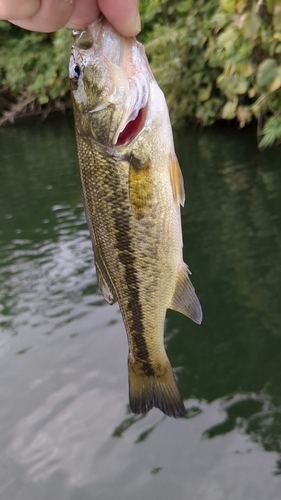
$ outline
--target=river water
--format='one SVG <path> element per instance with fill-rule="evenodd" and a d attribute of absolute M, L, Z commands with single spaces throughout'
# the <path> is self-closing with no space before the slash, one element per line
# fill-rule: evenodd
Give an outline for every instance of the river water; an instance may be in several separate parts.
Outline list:
<path fill-rule="evenodd" d="M 258 152 L 254 129 L 238 131 L 226 127 L 207 131 L 183 129 L 176 134 L 176 147 L 185 180 L 186 204 L 182 212 L 185 260 L 193 272 L 192 279 L 203 308 L 204 318 L 201 327 L 176 312 L 168 311 L 165 334 L 166 347 L 187 409 L 184 420 L 168 418 L 155 408 L 145 416 L 133 416 L 128 409 L 127 378 L 127 341 L 118 305 L 108 306 L 97 289 L 91 245 L 83 211 L 72 118 L 55 115 L 43 122 L 32 120 L 0 129 L 0 494 L 1 500 L 208 500 L 281 500 L 281 148 Z"/>

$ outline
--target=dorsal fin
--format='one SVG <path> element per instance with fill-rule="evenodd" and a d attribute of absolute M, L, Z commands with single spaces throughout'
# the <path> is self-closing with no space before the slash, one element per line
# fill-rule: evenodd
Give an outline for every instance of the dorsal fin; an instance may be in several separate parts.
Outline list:
<path fill-rule="evenodd" d="M 170 305 L 167 307 L 185 315 L 191 319 L 195 322 L 199 324 L 202 322 L 202 309 L 194 288 L 189 278 L 190 272 L 186 264 L 184 264 L 179 272 L 178 277 L 176 288 Z"/>
<path fill-rule="evenodd" d="M 169 162 L 169 168 L 171 184 L 175 203 L 180 203 L 183 207 L 185 202 L 185 198 L 184 183 L 182 174 L 176 155 L 170 153 Z"/>

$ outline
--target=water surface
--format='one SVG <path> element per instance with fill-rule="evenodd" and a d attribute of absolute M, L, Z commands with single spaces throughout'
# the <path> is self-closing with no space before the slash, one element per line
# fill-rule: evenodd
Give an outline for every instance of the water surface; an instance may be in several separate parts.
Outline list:
<path fill-rule="evenodd" d="M 168 311 L 165 337 L 168 354 L 177 376 L 180 390 L 186 405 L 186 418 L 182 420 L 169 419 L 156 409 L 144 417 L 133 416 L 128 409 L 126 352 L 126 336 L 118 306 L 107 306 L 97 288 L 91 245 L 82 206 L 72 119 L 68 117 L 52 116 L 42 123 L 34 120 L 0 129 L 0 490 L 0 500 L 141 500 L 145 498 L 156 500 L 281 500 L 281 156 L 280 147 L 262 153 L 257 150 L 254 130 L 235 131 L 227 128 L 204 131 L 182 130 L 176 134 L 176 146 L 185 179 L 186 203 L 183 212 L 184 254 L 193 274 L 192 279 L 203 308 L 204 320 L 200 327 L 178 313 Z"/>

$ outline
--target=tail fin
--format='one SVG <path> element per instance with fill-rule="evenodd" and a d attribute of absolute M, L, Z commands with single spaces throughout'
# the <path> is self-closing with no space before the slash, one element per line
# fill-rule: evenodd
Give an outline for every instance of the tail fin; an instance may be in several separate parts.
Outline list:
<path fill-rule="evenodd" d="M 128 363 L 129 383 L 129 394 L 130 406 L 133 413 L 137 414 L 146 413 L 154 407 L 158 408 L 165 414 L 176 418 L 180 418 L 184 417 L 185 408 L 177 387 L 174 375 L 168 359 L 161 370 L 150 370 L 154 374 L 147 374 L 142 370 L 142 365 L 138 363 L 134 363 L 129 359 Z"/>

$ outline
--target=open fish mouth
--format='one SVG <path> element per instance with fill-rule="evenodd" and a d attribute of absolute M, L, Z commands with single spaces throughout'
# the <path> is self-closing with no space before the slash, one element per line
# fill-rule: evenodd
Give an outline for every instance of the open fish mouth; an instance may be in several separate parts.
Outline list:
<path fill-rule="evenodd" d="M 131 142 L 144 128 L 148 111 L 148 105 L 150 90 L 150 85 L 151 73 L 147 71 L 147 61 L 142 52 L 144 48 L 137 42 L 122 37 L 120 40 L 119 51 L 120 49 L 119 69 L 115 84 L 115 88 L 120 84 L 119 88 L 123 89 L 122 96 L 118 96 L 119 91 L 115 92 L 109 97 L 109 101 L 116 104 L 122 110 L 122 118 L 113 138 L 113 145 L 119 146 Z M 136 51 L 138 53 L 137 64 L 134 59 Z"/>
<path fill-rule="evenodd" d="M 115 145 L 118 146 L 125 145 L 129 143 L 141 132 L 144 127 L 146 119 L 147 111 L 147 105 L 140 109 L 136 117 L 128 122 L 118 136 Z"/>
<path fill-rule="evenodd" d="M 141 133 L 145 126 L 148 113 L 148 91 L 146 91 L 141 102 L 137 101 L 137 102 L 134 106 L 133 111 L 130 112 L 131 108 L 131 101 L 129 98 L 129 104 L 125 107 L 121 121 L 117 130 L 113 138 L 113 146 L 123 146 L 131 142 Z M 86 110 L 87 113 L 94 113 L 105 110 L 111 103 L 111 99 L 106 103 L 102 103 L 89 110 Z"/>
<path fill-rule="evenodd" d="M 94 43 L 94 48 L 96 55 L 99 51 L 100 59 L 108 70 L 108 75 L 111 75 L 111 82 L 107 82 L 107 88 L 111 90 L 107 97 L 108 103 L 116 106 L 120 114 L 120 122 L 112 137 L 112 142 L 113 146 L 122 146 L 131 142 L 144 128 L 148 112 L 150 89 L 150 84 L 152 76 L 144 50 L 143 46 L 134 39 L 120 36 L 108 23 L 102 23 L 102 26 L 95 37 L 96 28 L 96 24 L 89 26 L 87 36 L 91 33 Z"/>
<path fill-rule="evenodd" d="M 150 108 L 149 104 L 151 96 L 151 83 L 153 77 L 142 45 L 134 39 L 121 36 L 105 21 L 95 21 L 85 30 L 81 32 L 74 32 L 74 44 L 70 61 L 69 72 L 74 98 L 84 108 L 83 113 L 95 114 L 103 111 L 108 107 L 114 107 L 114 119 L 110 118 L 108 142 L 114 147 L 126 145 L 134 140 L 146 126 Z M 87 67 L 92 67 L 96 80 L 93 81 L 93 89 L 97 88 L 97 100 L 89 98 L 86 92 L 87 72 Z M 99 88 L 103 88 L 102 94 Z"/>

